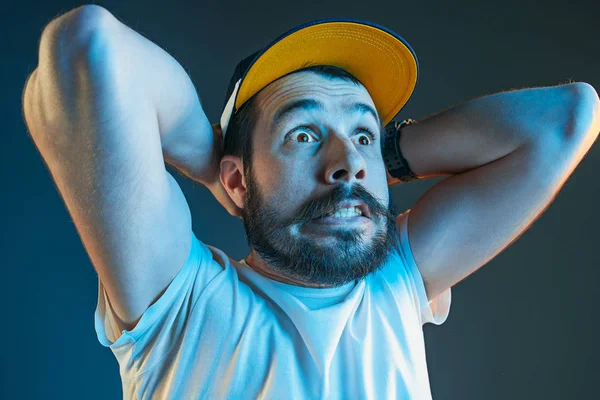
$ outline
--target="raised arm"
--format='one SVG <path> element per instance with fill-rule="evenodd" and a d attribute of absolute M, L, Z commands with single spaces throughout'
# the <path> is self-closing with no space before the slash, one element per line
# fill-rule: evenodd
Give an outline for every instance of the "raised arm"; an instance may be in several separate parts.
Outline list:
<path fill-rule="evenodd" d="M 188 205 L 177 183 L 164 167 L 165 159 L 205 185 L 211 185 L 216 174 L 218 138 L 205 115 L 194 87 L 184 69 L 162 49 L 121 23 L 107 9 L 89 4 L 73 10 L 52 21 L 43 31 L 39 49 L 39 64 L 25 83 L 23 109 L 28 128 L 36 145 L 44 159 L 73 220 L 91 260 L 108 294 L 109 299 L 124 328 L 132 329 L 143 313 L 163 292 L 184 264 L 191 248 L 191 219 Z"/>
<path fill-rule="evenodd" d="M 567 85 L 534 88 L 497 93 L 466 102 L 431 116 L 415 124 L 407 126 L 401 137 L 401 144 L 407 160 L 417 175 L 424 177 L 452 175 L 431 188 L 415 203 L 408 217 L 408 234 L 414 258 L 424 280 L 428 297 L 432 299 L 474 272 L 518 239 L 549 206 L 574 170 L 588 152 L 597 138 L 600 130 L 600 99 L 592 86 L 581 81 Z"/>

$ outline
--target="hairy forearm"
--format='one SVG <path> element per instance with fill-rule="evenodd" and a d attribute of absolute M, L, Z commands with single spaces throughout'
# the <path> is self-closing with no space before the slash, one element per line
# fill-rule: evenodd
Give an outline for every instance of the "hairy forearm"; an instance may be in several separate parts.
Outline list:
<path fill-rule="evenodd" d="M 508 155 L 529 142 L 543 140 L 551 135 L 569 135 L 582 130 L 590 123 L 591 115 L 581 115 L 582 91 L 589 91 L 590 86 L 582 83 L 518 90 L 499 93 L 478 98 L 458 105 L 423 119 L 417 123 L 403 128 L 400 145 L 404 156 L 414 173 L 422 178 L 462 173 L 485 165 Z M 391 184 L 399 182 L 392 180 Z"/>

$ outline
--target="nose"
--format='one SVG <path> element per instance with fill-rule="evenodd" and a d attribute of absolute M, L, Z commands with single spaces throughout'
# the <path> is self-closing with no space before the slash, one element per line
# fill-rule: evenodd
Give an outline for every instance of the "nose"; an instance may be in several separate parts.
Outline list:
<path fill-rule="evenodd" d="M 326 157 L 325 180 L 327 184 L 338 184 L 344 182 L 348 184 L 358 181 L 364 180 L 366 176 L 366 164 L 363 157 L 356 148 L 354 143 L 348 138 L 332 137 L 329 142 Z"/>

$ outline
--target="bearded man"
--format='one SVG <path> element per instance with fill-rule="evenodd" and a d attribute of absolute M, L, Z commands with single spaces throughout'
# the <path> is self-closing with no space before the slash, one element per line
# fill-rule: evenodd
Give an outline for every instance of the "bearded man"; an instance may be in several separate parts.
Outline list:
<path fill-rule="evenodd" d="M 409 99 L 418 81 L 418 63 L 414 51 L 399 34 L 371 22 L 336 19 L 313 21 L 290 30 L 239 63 L 230 82 L 220 123 L 210 125 L 188 74 L 169 54 L 119 21 L 105 8 L 88 4 L 54 19 L 41 34 L 39 64 L 25 84 L 23 106 L 28 128 L 61 193 L 99 277 L 99 296 L 95 324 L 100 343 L 110 348 L 119 362 L 125 399 L 320 398 L 431 399 L 422 328 L 425 323 L 442 324 L 449 314 L 451 287 L 478 269 L 517 239 L 546 209 L 591 146 L 600 131 L 599 98 L 586 82 L 510 91 L 474 99 L 421 120 L 390 124 Z M 165 162 L 207 187 L 232 216 L 242 217 L 251 251 L 244 260 L 234 260 L 220 250 L 198 240 L 192 230 L 190 210 L 178 184 L 165 168 Z M 446 175 L 410 208 L 397 215 L 389 195 L 389 185 Z"/>

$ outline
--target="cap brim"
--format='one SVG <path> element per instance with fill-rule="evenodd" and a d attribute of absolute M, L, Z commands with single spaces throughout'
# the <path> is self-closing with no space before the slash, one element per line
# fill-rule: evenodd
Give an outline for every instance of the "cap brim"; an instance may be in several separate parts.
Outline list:
<path fill-rule="evenodd" d="M 236 110 L 258 92 L 272 82 L 294 71 L 313 65 L 330 65 L 340 67 L 355 76 L 363 84 L 370 94 L 384 125 L 390 122 L 408 101 L 414 90 L 418 77 L 418 62 L 413 50 L 401 37 L 384 27 L 364 21 L 332 19 L 309 22 L 296 28 L 279 37 L 258 54 L 242 79 L 235 101 Z"/>

